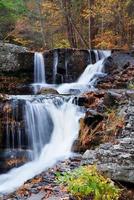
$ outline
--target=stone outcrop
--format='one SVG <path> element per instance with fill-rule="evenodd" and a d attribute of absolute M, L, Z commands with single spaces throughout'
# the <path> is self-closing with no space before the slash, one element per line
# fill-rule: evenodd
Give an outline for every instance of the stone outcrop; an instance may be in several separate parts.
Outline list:
<path fill-rule="evenodd" d="M 79 97 L 75 97 L 73 102 L 80 106 L 84 106 L 86 109 L 86 113 L 84 119 L 80 119 L 80 128 L 79 137 L 75 143 L 72 150 L 82 152 L 86 150 L 87 149 L 94 149 L 94 148 L 102 143 L 110 141 L 114 142 L 116 137 L 120 132 L 121 131 L 123 126 L 124 126 L 124 121 L 123 114 L 121 117 L 118 113 L 118 107 L 121 103 L 128 102 L 130 92 L 126 90 L 111 90 L 107 91 L 105 90 L 99 91 L 89 92 Z"/>
<path fill-rule="evenodd" d="M 24 104 L 23 100 L 17 101 L 13 101 L 9 98 L 11 97 L 7 95 L 0 94 L 0 173 L 1 173 L 5 172 L 14 167 L 20 166 L 21 165 L 25 163 L 29 159 L 30 151 L 28 147 L 28 142 L 27 135 L 25 132 L 25 125 L 23 117 L 24 105 Z M 18 132 L 19 133 L 21 134 L 19 136 Z M 20 150 L 20 145 L 21 145 L 21 149 Z M 19 140 L 20 142 L 21 144 L 19 144 Z"/>
<path fill-rule="evenodd" d="M 53 73 L 54 67 L 56 64 L 57 61 L 57 71 L 55 79 L 55 83 L 59 84 L 64 82 L 71 82 L 76 81 L 78 77 L 79 77 L 86 67 L 91 61 L 90 59 L 92 58 L 92 61 L 94 64 L 95 60 L 95 55 L 93 51 L 91 51 L 91 57 L 88 50 L 76 49 L 56 49 L 48 51 L 47 50 L 44 54 L 44 57 L 46 69 L 46 80 L 48 83 L 52 83 L 54 82 L 53 77 Z"/>
<path fill-rule="evenodd" d="M 24 47 L 19 46 L 12 44 L 4 43 L 0 43 L 0 92 L 11 94 L 28 94 L 33 93 L 33 90 L 27 86 L 33 83 L 34 71 L 34 52 L 30 52 Z M 88 64 L 95 63 L 96 55 L 92 49 L 91 51 L 84 49 L 54 49 L 52 50 L 48 50 L 43 53 L 45 63 L 46 73 L 46 79 L 47 83 L 54 83 L 58 84 L 65 83 L 75 82 L 82 73 Z M 134 72 L 134 58 L 133 53 L 121 52 L 116 52 L 116 51 L 112 53 L 111 57 L 108 57 L 104 62 L 104 70 L 108 76 L 104 77 L 98 79 L 97 83 L 97 87 L 102 89 L 121 88 L 126 88 L 131 80 L 133 80 Z M 56 68 L 56 74 L 54 71 Z"/>
<path fill-rule="evenodd" d="M 58 91 L 52 88 L 43 88 L 45 87 L 41 88 L 39 92 L 37 93 L 40 94 L 44 95 L 48 94 L 52 94 L 55 95 L 53 94 L 58 95 L 59 94 Z"/>
<path fill-rule="evenodd" d="M 98 83 L 97 87 L 103 89 L 112 89 L 110 88 L 119 89 L 128 88 L 129 86 L 130 81 L 133 81 L 134 77 L 134 56 L 132 52 L 113 52 L 111 56 L 112 57 L 107 58 L 104 62 L 104 69 L 107 74 L 107 76 L 100 80 Z"/>
<path fill-rule="evenodd" d="M 18 46 L 13 44 L 5 43 L 0 43 L 0 92 L 11 94 L 23 94 L 23 91 L 26 95 L 29 91 L 27 92 L 28 89 L 24 90 L 25 85 L 31 83 L 33 78 L 33 59 L 34 55 L 32 52 L 28 52 L 28 51 L 29 50 L 24 47 Z"/>
<path fill-rule="evenodd" d="M 104 172 L 111 178 L 114 180 L 116 180 L 124 182 L 134 183 L 134 163 L 133 159 L 134 155 L 134 106 L 133 99 L 132 95 L 130 99 L 129 97 L 129 104 L 124 105 L 120 111 L 120 115 L 124 115 L 125 117 L 124 127 L 121 132 L 116 138 L 114 142 L 114 143 L 109 142 L 109 143 L 102 144 L 97 148 L 94 150 L 88 150 L 84 153 L 83 158 L 82 164 L 97 164 L 98 169 Z"/>
<path fill-rule="evenodd" d="M 19 46 L 12 44 L 4 43 L 0 43 L 0 92 L 11 94 L 29 94 L 33 92 L 31 88 L 26 85 L 33 83 L 34 71 L 34 52 L 30 52 L 29 50 L 24 47 Z M 47 83 L 54 83 L 59 84 L 65 82 L 72 82 L 77 80 L 77 79 L 91 61 L 91 57 L 94 64 L 95 60 L 95 55 L 93 51 L 91 51 L 91 55 L 88 50 L 70 49 L 53 49 L 55 50 L 50 50 L 43 53 L 46 71 L 46 79 Z M 57 70 L 57 71 L 54 78 L 54 69 L 56 66 Z"/>

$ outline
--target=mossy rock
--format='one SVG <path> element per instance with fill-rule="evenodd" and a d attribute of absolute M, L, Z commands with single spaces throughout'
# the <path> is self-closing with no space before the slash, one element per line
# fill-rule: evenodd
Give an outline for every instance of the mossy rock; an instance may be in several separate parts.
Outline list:
<path fill-rule="evenodd" d="M 37 93 L 40 94 L 44 94 L 42 95 L 49 94 L 53 94 L 58 95 L 59 94 L 58 91 L 52 88 L 43 88 Z"/>

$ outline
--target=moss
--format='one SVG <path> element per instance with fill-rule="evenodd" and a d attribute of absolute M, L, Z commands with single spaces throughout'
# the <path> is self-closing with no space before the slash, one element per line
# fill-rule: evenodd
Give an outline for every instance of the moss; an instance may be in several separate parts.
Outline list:
<path fill-rule="evenodd" d="M 134 80 L 132 81 L 130 81 L 128 85 L 128 89 L 130 89 L 134 90 Z"/>

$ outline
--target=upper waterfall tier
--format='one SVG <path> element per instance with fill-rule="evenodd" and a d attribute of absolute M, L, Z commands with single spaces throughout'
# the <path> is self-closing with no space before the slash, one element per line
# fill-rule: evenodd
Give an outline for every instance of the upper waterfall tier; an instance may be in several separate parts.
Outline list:
<path fill-rule="evenodd" d="M 35 52 L 34 59 L 34 83 L 44 83 L 46 82 L 45 75 L 45 69 L 44 58 L 42 54 L 42 53 Z"/>
<path fill-rule="evenodd" d="M 42 61 L 42 57 L 40 53 L 35 53 L 35 57 L 34 76 L 35 77 L 33 87 L 34 85 L 34 91 L 35 93 L 40 92 L 41 88 L 52 88 L 57 89 L 59 93 L 64 94 L 68 94 L 84 92 L 95 85 L 98 78 L 104 76 L 104 68 L 103 70 L 104 65 L 103 62 L 106 57 L 110 56 L 111 52 L 112 51 L 94 50 L 89 50 L 89 62 L 92 63 L 88 65 L 78 79 L 77 82 L 67 83 L 69 84 L 65 83 L 68 82 L 68 78 L 70 75 L 70 70 L 68 64 L 68 59 L 69 59 L 65 53 L 65 61 L 63 66 L 62 67 L 64 70 L 59 71 L 60 59 L 59 55 L 57 50 L 55 50 L 53 54 L 53 68 L 52 72 L 53 76 L 53 81 L 54 85 L 45 82 L 41 82 L 42 78 L 43 77 L 38 75 L 42 75 L 45 76 L 44 70 L 45 72 L 44 66 L 44 64 L 42 68 L 41 64 L 45 62 Z M 59 85 L 56 85 L 57 76 L 61 77 L 61 81 L 62 85 L 58 86 Z M 94 58 L 94 62 L 92 59 L 92 55 L 94 52 L 95 57 Z M 46 63 L 45 66 L 47 66 Z M 46 79 L 46 77 L 43 78 Z M 39 80 L 40 77 L 40 82 Z"/>

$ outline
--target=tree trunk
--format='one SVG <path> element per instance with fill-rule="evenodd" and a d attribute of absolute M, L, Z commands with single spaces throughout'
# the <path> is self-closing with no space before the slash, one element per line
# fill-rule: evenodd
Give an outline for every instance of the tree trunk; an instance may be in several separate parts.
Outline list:
<path fill-rule="evenodd" d="M 91 49 L 92 48 L 91 43 L 91 14 L 89 14 L 88 24 L 89 26 L 88 25 L 89 38 L 89 49 Z M 88 7 L 90 11 L 91 9 L 91 4 L 90 0 L 88 0 Z"/>
<path fill-rule="evenodd" d="M 70 43 L 72 48 L 77 48 L 77 39 L 76 35 L 78 36 L 82 43 L 84 47 L 88 48 L 88 44 L 84 39 L 80 32 L 76 26 L 72 18 L 71 13 L 71 0 L 62 0 L 60 1 L 62 9 L 62 10 L 66 20 L 67 29 L 68 39 Z"/>
<path fill-rule="evenodd" d="M 88 19 L 88 37 L 89 37 L 88 41 L 89 43 L 89 47 L 90 49 L 94 47 L 94 42 L 95 36 L 97 32 L 97 28 L 96 30 L 94 23 L 95 25 L 94 21 L 94 19 L 91 14 L 91 12 Z M 92 7 L 94 4 L 94 0 L 88 0 L 88 6 L 90 12 Z"/>
<path fill-rule="evenodd" d="M 43 48 L 46 48 L 47 44 L 46 45 L 46 40 L 44 26 L 45 28 L 44 21 L 41 11 L 41 8 L 42 0 L 35 0 L 37 8 L 37 10 L 39 17 L 41 32 L 42 36 Z"/>
<path fill-rule="evenodd" d="M 69 19 L 71 16 L 71 1 L 69 0 L 60 0 L 62 10 L 66 21 L 67 33 L 69 42 L 72 48 L 77 48 L 77 43 L 75 33 L 73 29 L 72 25 Z"/>

